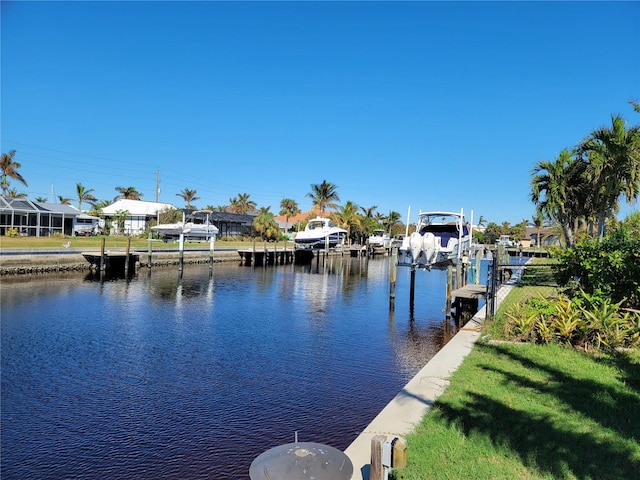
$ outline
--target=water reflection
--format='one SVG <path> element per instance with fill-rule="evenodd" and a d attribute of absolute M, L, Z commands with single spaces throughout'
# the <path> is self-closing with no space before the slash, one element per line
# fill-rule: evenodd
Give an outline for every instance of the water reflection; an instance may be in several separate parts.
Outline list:
<path fill-rule="evenodd" d="M 410 319 L 408 271 L 398 271 L 395 310 L 389 311 L 389 258 L 370 259 L 338 257 L 316 265 L 248 268 L 235 265 L 185 266 L 181 276 L 176 267 L 154 268 L 150 273 L 140 272 L 129 280 L 93 281 L 81 273 L 2 280 L 1 304 L 2 410 L 2 478 L 108 478 L 227 479 L 246 478 L 250 462 L 263 451 L 289 441 L 297 430 L 302 441 L 318 441 L 343 450 L 448 339 L 444 317 L 444 277 L 435 271 L 416 274 L 416 303 Z"/>

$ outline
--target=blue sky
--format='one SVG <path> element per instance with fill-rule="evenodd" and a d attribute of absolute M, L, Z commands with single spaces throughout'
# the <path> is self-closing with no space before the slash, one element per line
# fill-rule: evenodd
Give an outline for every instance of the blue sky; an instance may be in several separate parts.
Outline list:
<path fill-rule="evenodd" d="M 146 200 L 155 200 L 156 171 L 160 181 L 159 201 L 185 206 L 176 194 L 185 188 L 198 190 L 197 207 L 225 205 L 241 192 L 277 214 L 282 198 L 294 198 L 302 210 L 311 209 L 310 186 L 326 180 L 337 185 L 341 203 L 351 200 L 364 208 L 375 206 L 383 215 L 394 209 L 405 218 L 410 205 L 414 221 L 417 210 L 460 210 L 500 223 L 530 219 L 535 210 L 528 197 L 531 170 L 537 160 L 554 160 L 563 148 L 572 147 L 596 128 L 610 124 L 612 114 L 621 114 L 632 125 L 640 120 L 627 101 L 640 99 L 640 2 L 15 2 L 1 1 L 1 151 L 14 150 L 28 188 L 14 181 L 10 186 L 33 197 L 65 196 L 76 199 L 76 182 L 80 182 L 100 199 L 114 199 L 117 186 L 137 188 Z M 623 207 L 623 215 L 639 206 Z"/>

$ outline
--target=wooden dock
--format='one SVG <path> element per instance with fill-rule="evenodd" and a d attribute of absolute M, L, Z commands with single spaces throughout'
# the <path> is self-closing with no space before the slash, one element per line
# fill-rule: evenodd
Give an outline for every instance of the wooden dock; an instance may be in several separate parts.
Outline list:
<path fill-rule="evenodd" d="M 486 285 L 468 284 L 451 292 L 451 296 L 453 299 L 453 307 L 456 313 L 455 317 L 457 326 L 462 326 L 478 311 L 479 301 L 486 298 L 487 289 Z"/>
<path fill-rule="evenodd" d="M 454 290 L 451 295 L 455 298 L 466 299 L 473 299 L 477 300 L 485 298 L 486 294 L 486 285 L 467 284 L 461 288 Z"/>
<path fill-rule="evenodd" d="M 248 249 L 238 250 L 241 264 L 246 266 L 257 265 L 283 265 L 293 262 L 294 256 L 294 250 L 283 248 L 275 248 L 271 250 L 267 249 Z"/>
<path fill-rule="evenodd" d="M 96 252 L 82 252 L 82 256 L 89 262 L 92 270 L 99 271 L 103 271 L 115 276 L 124 275 L 135 272 L 135 266 L 139 260 L 139 253 L 115 252 L 104 251 L 104 253 Z"/>

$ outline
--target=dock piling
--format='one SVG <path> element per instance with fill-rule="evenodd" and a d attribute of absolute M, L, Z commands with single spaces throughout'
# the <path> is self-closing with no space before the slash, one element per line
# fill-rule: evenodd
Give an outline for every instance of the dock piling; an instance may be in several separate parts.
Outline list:
<path fill-rule="evenodd" d="M 395 291 L 396 287 L 397 267 L 397 247 L 393 247 L 392 250 L 390 269 L 390 310 L 393 310 L 395 305 L 395 295 L 396 297 Z"/>

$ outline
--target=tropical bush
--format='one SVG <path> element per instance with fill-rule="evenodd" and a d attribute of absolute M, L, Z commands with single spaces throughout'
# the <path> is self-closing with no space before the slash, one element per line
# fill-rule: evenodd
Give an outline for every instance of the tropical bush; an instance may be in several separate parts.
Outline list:
<path fill-rule="evenodd" d="M 619 348 L 634 348 L 640 346 L 640 313 L 622 307 L 622 302 L 613 302 L 609 298 L 599 295 L 591 295 L 581 290 L 573 299 L 563 295 L 558 298 L 533 298 L 521 303 L 513 304 L 505 314 L 504 335 L 513 340 L 547 344 L 554 343 L 571 345 L 585 349 L 608 350 Z"/>
<path fill-rule="evenodd" d="M 554 255 L 559 261 L 555 268 L 556 279 L 560 285 L 567 287 L 566 294 L 573 296 L 580 290 L 588 294 L 603 297 L 608 297 L 612 302 L 621 304 L 625 307 L 640 309 L 640 240 L 621 235 L 611 235 L 602 240 L 586 238 L 577 243 L 574 248 L 554 251 Z"/>
<path fill-rule="evenodd" d="M 5 230 L 5 236 L 10 237 L 17 237 L 19 234 L 18 228 L 10 227 Z"/>

